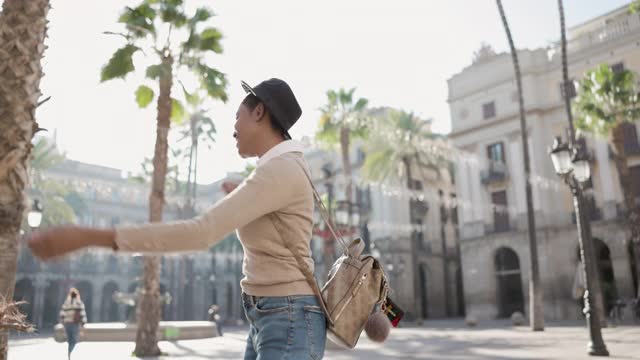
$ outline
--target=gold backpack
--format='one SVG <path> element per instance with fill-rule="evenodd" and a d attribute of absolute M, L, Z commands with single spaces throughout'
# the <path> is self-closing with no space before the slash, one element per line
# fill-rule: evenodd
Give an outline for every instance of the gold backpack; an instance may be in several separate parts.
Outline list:
<path fill-rule="evenodd" d="M 361 255 L 365 244 L 360 238 L 354 239 L 348 246 L 340 233 L 335 231 L 329 219 L 329 215 L 304 166 L 300 164 L 310 182 L 313 191 L 315 203 L 334 238 L 342 246 L 343 254 L 334 263 L 328 275 L 328 280 L 322 289 L 320 289 L 312 271 L 305 260 L 296 251 L 292 252 L 302 272 L 314 291 L 326 316 L 327 322 L 328 338 L 335 343 L 350 348 L 354 348 L 369 317 L 377 305 L 382 305 L 387 297 L 389 286 L 381 264 L 371 255 Z M 282 223 L 276 213 L 271 213 L 272 220 L 289 249 L 295 249 L 290 242 L 294 240 L 294 236 L 287 236 L 290 231 Z"/>

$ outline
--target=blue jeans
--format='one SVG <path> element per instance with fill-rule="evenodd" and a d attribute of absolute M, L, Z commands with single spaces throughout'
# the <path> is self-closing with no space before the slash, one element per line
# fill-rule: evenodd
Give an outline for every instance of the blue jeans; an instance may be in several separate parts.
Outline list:
<path fill-rule="evenodd" d="M 68 344 L 68 354 L 70 355 L 74 348 L 78 340 L 80 327 L 80 324 L 76 323 L 65 323 L 64 326 Z"/>
<path fill-rule="evenodd" d="M 325 316 L 315 296 L 258 297 L 242 294 L 245 313 L 250 325 L 244 360 L 281 360 L 322 359 L 325 350 L 326 336 L 326 327 Z"/>

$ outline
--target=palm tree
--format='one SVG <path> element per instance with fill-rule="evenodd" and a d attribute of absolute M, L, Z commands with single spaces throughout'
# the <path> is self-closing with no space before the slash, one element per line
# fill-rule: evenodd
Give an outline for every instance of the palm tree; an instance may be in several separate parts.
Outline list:
<path fill-rule="evenodd" d="M 197 94 L 193 94 L 188 97 L 188 101 L 191 106 L 192 110 L 186 123 L 181 132 L 181 140 L 189 140 L 188 152 L 188 156 L 189 167 L 187 173 L 187 180 L 185 192 L 185 196 L 186 202 L 185 206 L 186 214 L 190 217 L 195 215 L 195 203 L 197 195 L 197 183 L 196 179 L 197 175 L 199 144 L 205 144 L 210 149 L 215 140 L 216 128 L 212 119 L 206 115 L 207 110 L 203 108 L 203 103 L 204 99 Z"/>
<path fill-rule="evenodd" d="M 416 190 L 412 169 L 419 169 L 424 183 L 428 180 L 423 170 L 429 169 L 439 174 L 446 162 L 442 157 L 433 152 L 426 152 L 425 148 L 435 137 L 428 128 L 428 122 L 421 120 L 408 112 L 388 109 L 380 120 L 370 125 L 371 137 L 368 144 L 369 150 L 363 166 L 363 176 L 372 181 L 397 180 L 404 180 L 409 191 Z M 419 270 L 417 252 L 416 237 L 413 233 L 410 240 L 414 294 L 414 299 L 421 299 L 421 286 L 418 274 Z M 409 205 L 410 217 L 412 220 L 418 210 L 417 203 L 410 201 Z M 422 305 L 416 304 L 416 315 L 419 321 L 423 318 Z M 444 303 L 449 303 L 447 298 Z M 446 291 L 445 296 L 450 292 Z M 446 270 L 446 260 L 444 264 Z"/>
<path fill-rule="evenodd" d="M 198 8 L 192 16 L 188 17 L 185 11 L 182 0 L 143 0 L 138 6 L 125 8 L 118 21 L 125 26 L 123 32 L 106 32 L 121 37 L 125 40 L 125 45 L 116 51 L 101 71 L 101 82 L 124 77 L 135 70 L 133 57 L 136 53 L 157 57 L 158 63 L 146 68 L 146 77 L 160 90 L 157 98 L 156 141 L 153 162 L 152 188 L 150 198 L 150 222 L 162 221 L 162 214 L 167 167 L 168 137 L 171 121 L 180 122 L 184 116 L 184 108 L 181 101 L 171 96 L 175 78 L 185 74 L 181 72 L 193 73 L 199 80 L 198 87 L 206 91 L 210 97 L 227 99 L 224 93 L 227 82 L 224 74 L 206 65 L 205 56 L 210 53 L 220 54 L 223 50 L 220 42 L 222 35 L 220 31 L 213 27 L 202 28 L 214 14 L 207 8 Z M 143 288 L 138 308 L 138 324 L 135 353 L 138 356 L 157 356 L 161 353 L 158 347 L 156 334 L 160 318 L 159 287 L 160 264 L 156 256 L 148 256 L 144 261 Z M 155 94 L 151 87 L 141 84 L 135 92 L 137 104 L 141 107 L 146 107 L 153 101 Z M 189 94 L 183 87 L 185 97 Z"/>
<path fill-rule="evenodd" d="M 628 156 L 625 147 L 625 128 L 640 118 L 640 101 L 634 73 L 626 69 L 614 73 L 607 64 L 602 64 L 595 69 L 587 72 L 580 81 L 577 97 L 574 103 L 574 109 L 576 113 L 576 127 L 581 130 L 608 137 L 615 153 L 614 158 L 623 194 L 627 214 L 626 219 L 631 231 L 631 237 L 636 259 L 636 264 L 640 264 L 640 207 L 635 201 L 631 176 L 627 161 Z M 636 271 L 640 280 L 640 266 L 636 266 Z M 637 294 L 640 296 L 640 286 Z"/>
<path fill-rule="evenodd" d="M 31 141 L 38 128 L 35 117 L 35 112 L 40 94 L 39 85 L 43 74 L 41 62 L 45 48 L 44 44 L 47 28 L 47 14 L 50 7 L 48 0 L 21 1 L 3 1 L 2 13 L 0 11 L 0 200 L 0 260 L 0 297 L 12 300 L 15 281 L 15 274 L 17 262 L 18 236 L 26 207 L 25 190 L 29 182 L 29 162 L 32 145 Z M 8 334 L 6 329 L 0 329 L 0 360 L 6 359 L 8 351 Z"/>
<path fill-rule="evenodd" d="M 30 167 L 30 177 L 32 181 L 30 192 L 37 194 L 44 206 L 44 210 L 42 216 L 42 226 L 65 224 L 76 221 L 77 215 L 86 210 L 86 205 L 80 195 L 72 187 L 54 179 L 47 178 L 42 174 L 46 170 L 61 164 L 65 161 L 65 155 L 59 152 L 55 143 L 51 143 L 48 139 L 41 137 L 36 140 L 32 150 L 32 157 Z"/>
<path fill-rule="evenodd" d="M 558 0 L 558 4 L 561 29 L 561 51 L 562 63 L 563 85 L 565 108 L 569 125 L 569 140 L 573 145 L 575 142 L 575 133 L 573 115 L 571 107 L 571 96 L 574 84 L 570 82 L 568 72 L 567 49 L 564 9 L 562 0 Z M 590 290 L 593 300 L 592 305 L 595 311 L 594 323 L 593 326 L 606 326 L 606 320 L 600 280 L 598 275 L 594 271 L 595 269 L 593 263 L 594 259 L 589 259 L 592 264 L 584 263 L 584 271 L 589 273 L 590 285 Z M 593 248 L 593 241 L 590 236 L 579 237 L 583 240 L 580 245 L 583 255 L 585 247 L 584 242 L 589 242 L 585 245 Z M 576 204 L 584 204 L 583 191 L 579 190 L 576 200 Z M 580 209 L 577 211 L 583 216 L 585 212 Z M 587 251 L 587 253 L 592 253 L 592 251 Z"/>
<path fill-rule="evenodd" d="M 331 90 L 327 91 L 327 104 L 320 109 L 322 113 L 319 124 L 319 128 L 316 137 L 319 141 L 329 145 L 334 145 L 339 143 L 341 154 L 344 174 L 346 181 L 345 196 L 345 200 L 351 203 L 352 195 L 352 172 L 349 151 L 352 138 L 364 137 L 366 129 L 366 109 L 368 104 L 368 100 L 364 98 L 360 98 L 354 104 L 354 99 L 353 95 L 356 89 L 347 90 L 341 89 L 337 91 Z"/>
<path fill-rule="evenodd" d="M 316 134 L 316 139 L 325 144 L 331 146 L 339 144 L 342 159 L 343 171 L 346 183 L 345 186 L 345 199 L 348 205 L 352 203 L 352 172 L 350 156 L 350 145 L 353 138 L 364 137 L 366 132 L 366 109 L 368 104 L 368 100 L 364 98 L 359 98 L 354 104 L 354 93 L 356 89 L 345 90 L 341 88 L 337 91 L 331 90 L 327 91 L 327 102 L 321 109 L 321 115 L 319 123 L 319 128 Z M 335 256 L 333 239 L 329 239 L 325 244 L 325 263 L 332 264 Z M 349 211 L 348 225 L 351 225 L 351 211 Z"/>
<path fill-rule="evenodd" d="M 521 132 L 523 149 L 525 181 L 525 188 L 527 208 L 528 232 L 530 252 L 530 269 L 529 298 L 531 325 L 533 331 L 544 331 L 544 326 L 543 299 L 538 260 L 538 254 L 534 212 L 531 185 L 530 162 L 528 142 L 528 134 L 525 114 L 521 75 L 517 52 L 513 40 L 506 16 L 503 8 L 501 0 L 496 0 L 497 5 L 509 44 L 514 68 L 518 94 Z"/>

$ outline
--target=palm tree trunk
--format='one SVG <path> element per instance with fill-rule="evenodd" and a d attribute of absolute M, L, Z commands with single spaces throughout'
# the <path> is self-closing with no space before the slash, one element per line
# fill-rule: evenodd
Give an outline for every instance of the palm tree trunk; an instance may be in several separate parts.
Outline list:
<path fill-rule="evenodd" d="M 46 18 L 50 5 L 48 0 L 20 1 L 9 0 L 3 2 L 3 9 L 0 15 L 0 295 L 8 301 L 13 299 L 17 261 L 19 231 L 26 206 L 24 191 L 29 182 L 29 161 L 32 147 L 31 143 L 34 133 L 38 127 L 35 117 L 35 111 L 40 95 L 39 84 L 43 74 L 41 62 L 45 48 L 44 44 L 47 28 Z M 8 333 L 4 330 L 0 330 L 0 360 L 6 360 L 8 355 Z"/>
<path fill-rule="evenodd" d="M 351 205 L 352 197 L 352 171 L 349 153 L 350 143 L 350 129 L 345 126 L 340 129 L 340 140 L 342 160 L 345 180 L 346 181 L 345 188 L 345 199 L 349 205 Z M 349 214 L 348 221 L 347 225 L 351 226 L 351 209 L 349 209 Z"/>
<path fill-rule="evenodd" d="M 611 131 L 611 142 L 615 150 L 615 162 L 618 173 L 627 214 L 626 218 L 630 228 L 631 234 L 630 242 L 632 242 L 634 253 L 636 260 L 636 268 L 637 278 L 640 279 L 640 209 L 639 205 L 635 203 L 634 194 L 631 185 L 631 176 L 627 162 L 627 157 L 625 152 L 624 143 L 624 120 L 618 121 L 618 125 Z M 640 286 L 638 286 L 636 297 L 640 297 Z"/>
<path fill-rule="evenodd" d="M 192 182 L 193 163 L 194 151 L 194 138 L 196 129 L 195 128 L 195 120 L 193 115 L 190 120 L 191 143 L 189 155 L 189 162 L 188 175 L 185 196 L 186 194 L 186 206 L 189 210 L 191 208 L 192 194 L 191 189 L 192 185 L 191 180 Z"/>
<path fill-rule="evenodd" d="M 194 164 L 192 184 L 192 191 L 191 216 L 195 216 L 195 203 L 197 195 L 197 178 L 198 156 L 198 139 L 196 135 L 195 139 L 194 144 L 195 142 L 194 151 Z"/>
<path fill-rule="evenodd" d="M 414 298 L 416 302 L 416 319 L 419 325 L 421 324 L 423 317 L 422 306 L 424 299 L 422 299 L 421 285 L 419 273 L 420 267 L 418 263 L 417 250 L 416 237 L 413 231 L 411 230 L 409 240 L 410 240 L 411 262 L 413 277 Z M 411 168 L 411 161 L 409 157 L 404 157 L 402 160 L 404 165 L 407 184 L 407 187 L 409 191 L 413 190 L 413 180 Z M 414 206 L 412 201 L 409 201 L 409 222 L 413 223 Z"/>
<path fill-rule="evenodd" d="M 161 222 L 165 198 L 164 194 L 168 160 L 168 135 L 170 128 L 171 102 L 170 96 L 172 84 L 172 68 L 173 60 L 171 56 L 164 56 L 162 62 L 170 71 L 159 79 L 160 91 L 157 104 L 158 113 L 157 118 L 156 141 L 153 162 L 152 190 L 150 195 L 149 208 L 150 222 Z M 161 315 L 159 277 L 160 279 L 160 264 L 158 256 L 144 256 L 143 287 L 137 307 L 138 329 L 137 329 L 135 354 L 140 357 L 147 356 L 159 356 L 161 352 L 157 343 L 157 332 Z"/>
<path fill-rule="evenodd" d="M 526 122 L 523 96 L 521 76 L 517 53 L 503 7 L 500 0 L 496 0 L 504 28 L 506 33 L 512 56 L 518 93 L 519 107 L 524 160 L 525 186 L 530 254 L 530 277 L 529 288 L 530 324 L 533 331 L 540 331 L 544 330 L 543 300 L 542 288 L 540 282 L 536 233 L 531 184 L 530 163 L 527 126 Z"/>

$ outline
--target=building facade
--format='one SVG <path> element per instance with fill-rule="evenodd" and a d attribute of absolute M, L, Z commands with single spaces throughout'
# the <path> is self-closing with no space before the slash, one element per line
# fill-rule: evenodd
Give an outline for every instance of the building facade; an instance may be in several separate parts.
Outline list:
<path fill-rule="evenodd" d="M 115 300 L 114 293 L 134 294 L 142 273 L 142 257 L 137 254 L 116 254 L 106 251 L 92 249 L 73 254 L 60 260 L 44 263 L 35 259 L 23 243 L 20 248 L 14 299 L 28 301 L 24 308 L 30 321 L 42 329 L 49 329 L 58 322 L 58 312 L 71 286 L 79 289 L 87 310 L 88 320 L 94 322 L 124 321 L 134 319 L 133 308 Z M 239 282 L 242 277 L 242 248 L 232 233 L 222 243 L 203 253 L 169 255 L 161 257 L 161 292 L 171 295 L 171 302 L 163 307 L 162 317 L 166 320 L 207 320 L 207 310 L 211 304 L 220 304 L 220 314 L 226 321 L 233 322 L 244 319 L 241 302 Z M 67 186 L 78 194 L 83 204 L 82 209 L 77 215 L 77 224 L 102 228 L 107 228 L 121 224 L 143 223 L 148 221 L 149 185 L 133 181 L 116 169 L 68 160 L 44 171 L 42 175 Z M 196 212 L 200 212 L 225 195 L 221 187 L 223 180 L 209 185 L 199 187 L 196 203 Z M 168 194 L 164 212 L 164 220 L 180 219 L 179 207 L 185 203 L 180 194 Z"/>
<path fill-rule="evenodd" d="M 361 237 L 366 243 L 366 251 L 375 255 L 383 264 L 391 285 L 391 298 L 406 311 L 407 320 L 416 320 L 418 315 L 424 318 L 438 318 L 462 316 L 464 312 L 457 234 L 457 211 L 453 205 L 456 195 L 452 175 L 445 167 L 439 172 L 427 169 L 413 169 L 413 191 L 408 191 L 405 180 L 395 182 L 391 180 L 380 183 L 369 181 L 362 176 L 362 167 L 367 156 L 365 144 L 356 140 L 351 147 L 351 153 L 354 201 L 358 214 L 356 228 L 347 239 Z M 308 150 L 305 154 L 316 189 L 330 202 L 335 201 L 337 205 L 345 198 L 345 179 L 342 170 L 342 160 L 336 151 L 324 151 L 306 140 Z M 326 281 L 327 267 L 322 260 L 323 246 L 331 234 L 314 232 L 313 248 L 316 260 L 316 276 L 320 283 Z M 451 145 L 444 139 L 440 139 L 438 146 L 445 149 Z M 419 289 L 414 287 L 414 277 L 418 277 Z M 322 228 L 322 221 L 317 221 L 316 228 Z M 340 249 L 336 244 L 336 255 L 340 255 Z"/>
<path fill-rule="evenodd" d="M 482 318 L 508 317 L 517 310 L 528 314 L 529 250 L 527 230 L 524 168 L 517 92 L 511 55 L 506 53 L 496 54 L 485 46 L 476 55 L 472 64 L 448 80 L 450 110 L 452 121 L 451 141 L 456 149 L 456 188 L 459 199 L 460 240 L 464 273 L 464 288 L 467 313 Z M 539 261 L 544 297 L 545 316 L 550 319 L 578 319 L 581 315 L 580 302 L 572 295 L 579 259 L 575 215 L 569 189 L 555 174 L 548 152 L 555 136 L 565 136 L 568 126 L 561 87 L 562 78 L 559 45 L 549 48 L 518 51 L 521 70 L 527 125 Z M 637 293 L 637 282 L 628 234 L 621 217 L 624 208 L 622 194 L 610 148 L 606 139 L 584 134 L 584 140 L 590 152 L 592 175 L 588 197 L 592 231 L 595 242 L 605 304 L 608 308 L 617 298 L 630 299 Z M 570 77 L 577 81 L 589 70 L 602 63 L 609 64 L 613 70 L 625 68 L 638 72 L 640 68 L 640 16 L 623 7 L 570 29 L 568 33 L 568 56 Z M 628 128 L 629 164 L 636 180 L 636 194 L 640 195 L 637 180 L 640 176 L 640 154 L 637 134 L 640 129 L 637 122 Z"/>

